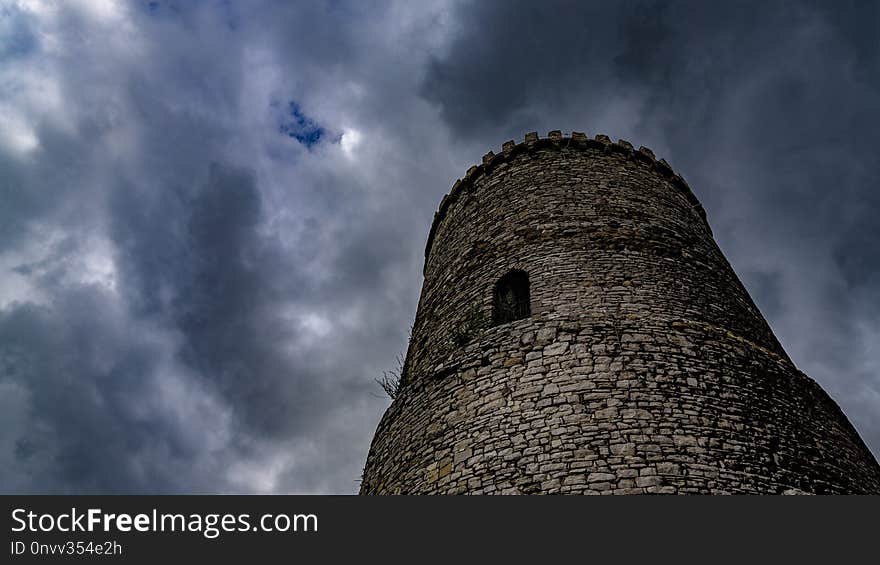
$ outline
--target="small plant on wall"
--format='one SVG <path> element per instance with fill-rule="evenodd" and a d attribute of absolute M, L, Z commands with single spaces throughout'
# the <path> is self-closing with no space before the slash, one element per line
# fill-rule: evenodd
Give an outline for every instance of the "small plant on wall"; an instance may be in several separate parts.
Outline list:
<path fill-rule="evenodd" d="M 375 379 L 386 394 L 393 400 L 397 398 L 404 380 L 405 372 L 405 363 L 403 355 L 399 354 L 396 359 L 398 365 L 396 369 L 384 371 L 381 377 Z"/>

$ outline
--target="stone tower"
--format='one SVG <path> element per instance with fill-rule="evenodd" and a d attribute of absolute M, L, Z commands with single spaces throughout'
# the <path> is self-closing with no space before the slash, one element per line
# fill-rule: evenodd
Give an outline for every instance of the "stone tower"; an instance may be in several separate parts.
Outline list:
<path fill-rule="evenodd" d="M 880 493 L 880 467 L 838 406 L 817 384 L 793 365 L 713 239 L 704 210 L 683 179 L 644 147 L 635 151 L 629 142 L 554 131 L 545 140 L 528 133 L 523 143 L 506 142 L 500 154 L 488 153 L 442 200 L 427 241 L 423 287 L 398 395 L 379 423 L 364 471 L 361 493 L 602 493 Z"/>

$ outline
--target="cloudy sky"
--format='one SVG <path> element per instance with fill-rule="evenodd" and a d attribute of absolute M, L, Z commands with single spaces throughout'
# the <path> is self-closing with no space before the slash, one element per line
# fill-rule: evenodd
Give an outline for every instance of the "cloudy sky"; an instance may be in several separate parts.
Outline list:
<path fill-rule="evenodd" d="M 876 455 L 880 451 L 880 4 L 870 2 L 570 2 L 454 1 L 348 2 L 0 0 L 0 492 L 127 493 L 227 492 L 354 493 L 373 431 L 388 401 L 374 381 L 405 347 L 420 288 L 424 244 L 434 210 L 453 181 L 488 150 L 532 130 L 601 133 L 650 147 L 686 178 L 705 206 L 718 241 L 795 362 L 837 399 Z"/>

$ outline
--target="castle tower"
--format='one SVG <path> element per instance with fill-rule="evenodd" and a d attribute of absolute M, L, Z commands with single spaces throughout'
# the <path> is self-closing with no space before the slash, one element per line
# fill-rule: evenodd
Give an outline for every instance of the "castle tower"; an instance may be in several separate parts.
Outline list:
<path fill-rule="evenodd" d="M 367 494 L 404 493 L 880 493 L 880 467 L 835 402 L 791 362 L 713 239 L 703 208 L 682 179 L 646 148 L 635 150 L 628 142 L 553 131 L 546 140 L 527 133 L 524 143 L 506 142 L 500 155 L 488 154 L 442 200 L 428 238 L 422 291 L 398 396 L 381 419 L 366 464 L 360 492 Z"/>

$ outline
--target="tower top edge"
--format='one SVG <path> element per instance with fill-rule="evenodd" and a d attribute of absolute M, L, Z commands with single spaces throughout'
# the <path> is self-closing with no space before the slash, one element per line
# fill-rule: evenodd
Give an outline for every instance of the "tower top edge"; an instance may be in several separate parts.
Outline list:
<path fill-rule="evenodd" d="M 651 167 L 667 180 L 684 195 L 703 220 L 711 233 L 703 206 L 696 197 L 683 177 L 674 171 L 664 159 L 656 157 L 651 149 L 641 145 L 637 150 L 629 141 L 623 139 L 613 142 L 609 136 L 600 133 L 591 139 L 584 132 L 573 131 L 567 137 L 559 130 L 551 130 L 546 137 L 539 137 L 537 132 L 526 133 L 523 141 L 518 143 L 513 140 L 503 142 L 500 154 L 490 151 L 483 156 L 481 162 L 468 168 L 464 177 L 456 180 L 451 189 L 442 199 L 432 222 L 425 248 L 425 268 L 428 261 L 437 229 L 452 204 L 481 177 L 490 174 L 495 168 L 519 155 L 533 153 L 542 149 L 597 151 L 620 154 L 642 162 Z"/>

